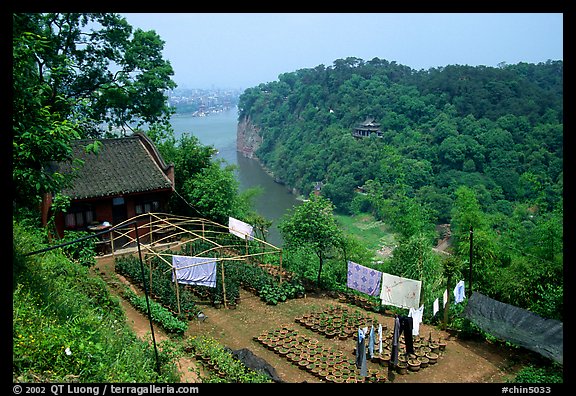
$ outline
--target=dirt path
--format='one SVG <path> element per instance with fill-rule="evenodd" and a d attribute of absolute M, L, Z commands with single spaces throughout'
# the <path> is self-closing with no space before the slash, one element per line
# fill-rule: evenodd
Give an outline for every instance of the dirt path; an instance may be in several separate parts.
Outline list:
<path fill-rule="evenodd" d="M 152 344 L 152 333 L 148 317 L 135 309 L 132 305 L 121 296 L 122 284 L 127 285 L 135 291 L 138 291 L 122 276 L 114 273 L 113 259 L 109 258 L 100 258 L 96 267 L 99 274 L 110 286 L 110 291 L 120 299 L 120 303 L 125 312 L 128 323 L 135 333 L 139 338 Z M 186 357 L 181 357 L 177 362 L 182 382 L 187 383 L 197 383 L 201 381 L 197 374 L 197 370 L 201 369 L 194 359 Z M 157 346 L 161 347 L 161 343 L 169 338 L 167 334 L 159 327 L 153 323 L 154 336 Z"/>
<path fill-rule="evenodd" d="M 298 367 L 254 340 L 262 332 L 275 329 L 287 324 L 303 334 L 318 339 L 322 345 L 340 350 L 350 359 L 354 359 L 355 340 L 328 339 L 296 323 L 294 319 L 306 313 L 321 311 L 331 306 L 344 306 L 375 318 L 379 322 L 393 329 L 393 318 L 379 313 L 367 312 L 355 306 L 348 305 L 328 297 L 318 296 L 308 296 L 304 298 L 289 300 L 276 306 L 267 305 L 252 293 L 241 289 L 240 295 L 241 299 L 236 309 L 216 308 L 206 305 L 198 305 L 208 317 L 203 323 L 195 320 L 190 322 L 185 337 L 204 334 L 208 334 L 233 350 L 247 348 L 274 367 L 278 375 L 283 381 L 292 383 L 303 382 L 321 382 L 318 378 Z M 450 334 L 421 323 L 419 333 L 427 338 L 431 332 L 433 339 L 441 338 L 446 340 L 447 346 L 437 364 L 415 373 L 411 372 L 405 375 L 393 374 L 389 375 L 389 380 L 400 383 L 501 383 L 512 377 L 518 368 L 519 358 L 516 354 L 485 342 L 465 341 L 450 336 Z M 150 340 L 150 326 L 146 316 L 135 310 L 122 299 L 129 323 L 140 337 Z M 96 267 L 102 276 L 111 286 L 111 291 L 118 290 L 114 283 L 123 282 L 121 277 L 113 273 L 113 262 L 109 259 L 100 259 Z M 194 359 L 183 359 L 179 362 L 182 372 L 182 380 L 188 382 L 198 382 Z M 157 342 L 167 337 L 161 329 L 154 328 Z M 375 363 L 368 362 L 368 369 L 389 371 Z"/>

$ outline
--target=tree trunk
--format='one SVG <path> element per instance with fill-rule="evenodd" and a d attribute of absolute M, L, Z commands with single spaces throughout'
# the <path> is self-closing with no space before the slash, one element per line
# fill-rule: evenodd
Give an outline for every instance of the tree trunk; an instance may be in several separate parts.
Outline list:
<path fill-rule="evenodd" d="M 320 282 L 322 269 L 323 263 L 323 254 L 321 253 L 317 253 L 317 254 L 319 258 L 319 269 L 317 281 L 317 287 L 320 288 Z"/>

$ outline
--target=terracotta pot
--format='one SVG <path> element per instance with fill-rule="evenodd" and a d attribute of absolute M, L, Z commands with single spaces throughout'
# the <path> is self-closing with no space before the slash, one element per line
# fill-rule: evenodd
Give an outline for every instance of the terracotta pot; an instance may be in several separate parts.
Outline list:
<path fill-rule="evenodd" d="M 319 365 L 315 364 L 313 368 L 311 369 L 311 373 L 316 376 L 319 377 L 319 374 L 322 369 L 321 368 Z"/>
<path fill-rule="evenodd" d="M 429 363 L 429 359 L 427 357 L 423 356 L 419 356 L 418 359 L 419 360 L 421 364 L 421 368 L 425 368 L 428 367 Z"/>
<path fill-rule="evenodd" d="M 392 356 L 388 353 L 386 353 L 381 355 L 379 361 L 380 359 L 380 365 L 385 366 L 387 366 L 390 361 L 391 357 Z"/>
<path fill-rule="evenodd" d="M 436 363 L 439 356 L 438 353 L 432 352 L 430 352 L 426 354 L 426 356 L 429 360 L 429 364 L 434 364 Z"/>
<path fill-rule="evenodd" d="M 440 351 L 444 351 L 447 345 L 447 342 L 441 340 L 438 342 L 439 350 Z"/>
<path fill-rule="evenodd" d="M 323 370 L 322 368 L 318 374 L 321 379 L 325 379 L 329 374 L 328 370 L 323 368 Z"/>
<path fill-rule="evenodd" d="M 262 334 L 258 336 L 257 339 L 260 342 L 262 342 L 266 340 L 267 339 L 267 335 L 263 334 Z"/>
<path fill-rule="evenodd" d="M 397 366 L 396 367 L 396 372 L 401 375 L 407 374 L 407 363 L 403 362 L 399 362 Z"/>
<path fill-rule="evenodd" d="M 408 369 L 415 372 L 420 370 L 421 365 L 421 361 L 417 359 L 409 359 L 407 363 L 408 365 Z"/>

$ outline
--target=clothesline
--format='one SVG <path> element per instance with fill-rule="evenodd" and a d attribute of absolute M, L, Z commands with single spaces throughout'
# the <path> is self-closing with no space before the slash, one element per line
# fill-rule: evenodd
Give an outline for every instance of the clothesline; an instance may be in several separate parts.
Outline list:
<path fill-rule="evenodd" d="M 397 276 L 383 272 L 348 261 L 347 284 L 348 287 L 371 296 L 377 296 L 379 291 L 380 300 L 383 305 L 390 305 L 408 309 L 412 312 L 423 311 L 424 307 L 420 305 L 420 301 L 421 281 Z M 457 283 L 453 291 L 455 304 L 459 303 L 463 301 L 465 297 L 464 290 L 465 285 L 463 279 Z M 436 298 L 432 304 L 433 317 L 439 310 L 439 298 Z M 448 290 L 446 289 L 443 294 L 443 308 L 448 301 Z M 416 325 L 416 329 L 421 321 L 421 320 Z"/>

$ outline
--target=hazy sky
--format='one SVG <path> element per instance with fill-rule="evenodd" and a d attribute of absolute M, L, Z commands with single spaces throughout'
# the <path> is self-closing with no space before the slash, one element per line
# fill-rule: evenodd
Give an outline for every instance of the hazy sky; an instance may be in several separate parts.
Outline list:
<path fill-rule="evenodd" d="M 355 57 L 368 61 L 376 57 L 408 66 L 416 70 L 452 64 L 497 66 L 501 61 L 510 64 L 521 62 L 537 63 L 549 60 L 563 60 L 563 13 L 246 13 L 123 13 L 129 24 L 136 28 L 155 31 L 165 42 L 164 58 L 170 61 L 174 69 L 174 81 L 182 88 L 245 88 L 276 80 L 280 74 L 320 65 L 331 66 L 336 59 Z"/>

